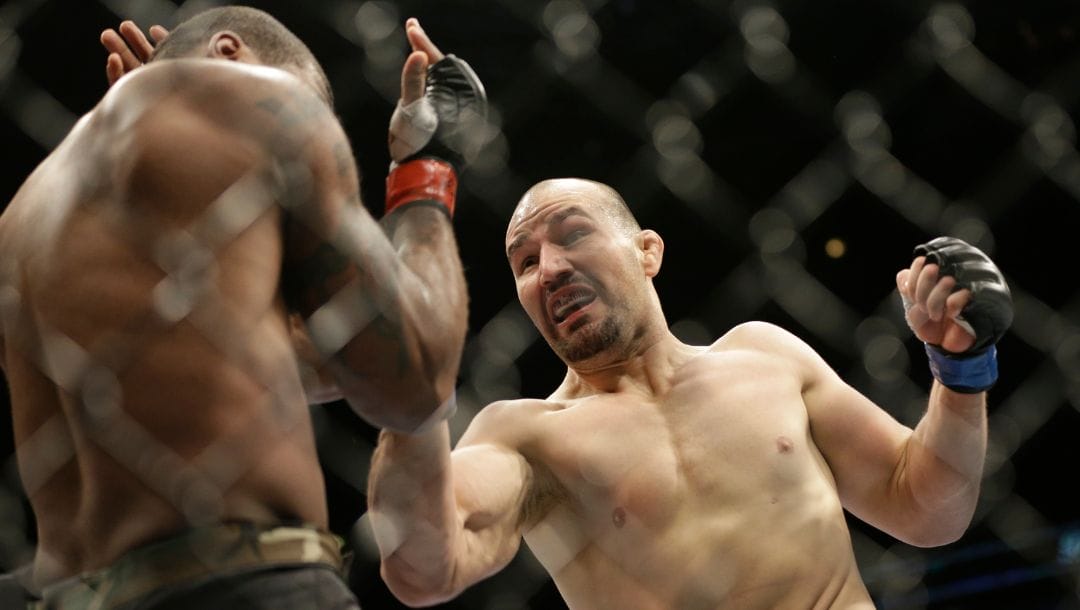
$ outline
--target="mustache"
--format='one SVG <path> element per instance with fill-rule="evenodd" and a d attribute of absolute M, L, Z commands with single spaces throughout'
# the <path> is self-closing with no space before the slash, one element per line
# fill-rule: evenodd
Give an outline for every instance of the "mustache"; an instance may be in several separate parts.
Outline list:
<path fill-rule="evenodd" d="M 545 296 L 549 296 L 561 289 L 569 285 L 576 284 L 582 284 L 587 286 L 599 295 L 599 288 L 588 278 L 583 275 L 575 273 L 570 275 L 556 279 L 552 284 L 545 288 Z"/>

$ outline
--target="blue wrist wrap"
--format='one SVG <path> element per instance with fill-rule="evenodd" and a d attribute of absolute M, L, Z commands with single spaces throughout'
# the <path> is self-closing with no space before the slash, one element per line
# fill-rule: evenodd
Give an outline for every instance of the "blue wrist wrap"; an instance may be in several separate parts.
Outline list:
<path fill-rule="evenodd" d="M 954 391 L 961 393 L 977 393 L 985 391 L 992 387 L 998 378 L 998 372 L 995 346 L 991 345 L 986 351 L 973 356 L 961 356 L 948 354 L 936 346 L 925 344 L 925 350 L 928 356 L 930 369 L 934 377 L 945 386 Z"/>

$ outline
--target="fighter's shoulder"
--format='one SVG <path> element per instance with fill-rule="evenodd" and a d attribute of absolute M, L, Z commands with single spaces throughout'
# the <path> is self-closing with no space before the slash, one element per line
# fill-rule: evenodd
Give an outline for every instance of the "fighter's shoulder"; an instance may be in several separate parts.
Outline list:
<path fill-rule="evenodd" d="M 272 89 L 305 89 L 304 83 L 287 71 L 274 67 L 211 59 L 188 58 L 166 60 L 145 65 L 120 79 L 110 90 L 106 96 L 127 96 L 134 90 L 147 89 L 164 89 L 170 91 L 200 91 L 210 88 L 228 88 L 239 92 L 248 91 L 254 85 Z"/>
<path fill-rule="evenodd" d="M 797 336 L 782 327 L 772 323 L 761 321 L 750 321 L 736 325 L 714 342 L 710 347 L 710 351 L 716 352 L 733 349 L 758 349 L 771 350 L 795 347 L 803 343 Z"/>
<path fill-rule="evenodd" d="M 518 421 L 525 421 L 562 408 L 562 404 L 558 401 L 537 399 L 515 399 L 494 402 L 481 409 L 474 420 L 486 423 L 502 423 Z"/>
<path fill-rule="evenodd" d="M 210 59 L 174 59 L 146 65 L 121 78 L 105 95 L 94 111 L 100 121 L 123 129 L 137 121 L 154 120 L 176 122 L 175 113 L 180 112 L 202 116 L 219 123 L 223 129 L 258 130 L 260 122 L 272 121 L 292 127 L 304 127 L 320 117 L 332 119 L 332 113 L 312 88 L 290 73 L 277 68 Z"/>
<path fill-rule="evenodd" d="M 778 325 L 762 321 L 750 321 L 735 326 L 709 346 L 708 353 L 713 354 L 739 354 L 774 361 L 778 364 L 785 362 L 801 368 L 814 368 L 820 365 L 821 357 L 808 343 L 794 333 Z"/>
<path fill-rule="evenodd" d="M 517 445 L 535 433 L 536 426 L 543 415 L 561 410 L 564 406 L 558 401 L 534 399 L 497 400 L 480 410 L 471 422 L 468 429 L 462 439 L 462 443 L 479 442 L 497 442 L 510 445 Z"/>

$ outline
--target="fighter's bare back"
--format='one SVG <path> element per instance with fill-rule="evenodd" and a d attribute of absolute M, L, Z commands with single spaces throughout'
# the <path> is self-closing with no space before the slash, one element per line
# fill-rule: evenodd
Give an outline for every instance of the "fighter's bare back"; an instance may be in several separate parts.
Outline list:
<path fill-rule="evenodd" d="M 38 521 L 37 579 L 42 582 L 108 565 L 124 551 L 202 520 L 289 521 L 325 526 L 327 518 L 323 483 L 279 284 L 283 262 L 282 214 L 265 168 L 265 143 L 250 134 L 281 127 L 281 116 L 239 116 L 233 93 L 243 89 L 303 118 L 299 82 L 279 71 L 227 62 L 184 60 L 146 66 L 116 85 L 26 182 L 0 219 L 0 256 L 5 262 L 6 325 L 3 364 L 11 392 L 20 470 Z"/>

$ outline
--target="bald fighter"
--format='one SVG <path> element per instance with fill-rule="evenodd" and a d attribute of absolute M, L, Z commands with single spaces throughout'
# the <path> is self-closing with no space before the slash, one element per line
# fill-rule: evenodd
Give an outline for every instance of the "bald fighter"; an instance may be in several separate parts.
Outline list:
<path fill-rule="evenodd" d="M 844 510 L 912 546 L 936 546 L 954 541 L 964 533 L 975 509 L 986 448 L 986 391 L 997 378 L 994 344 L 1011 322 L 1011 299 L 1001 274 L 983 253 L 959 240 L 944 237 L 921 246 L 910 267 L 895 278 L 914 334 L 927 343 L 935 377 L 926 414 L 912 431 L 847 384 L 804 342 L 781 328 L 758 321 L 739 325 L 708 346 L 685 345 L 670 332 L 652 279 L 661 271 L 665 244 L 656 232 L 640 228 L 621 197 L 605 185 L 574 178 L 540 182 L 522 197 L 506 230 L 506 251 L 523 309 L 568 369 L 563 383 L 546 399 L 493 403 L 477 415 L 452 452 L 446 424 L 417 435 L 383 431 L 370 477 L 370 515 L 382 558 L 382 574 L 396 596 L 412 606 L 444 601 L 507 565 L 523 540 L 548 571 L 570 608 L 665 610 L 722 609 L 873 609 L 855 562 Z"/>
<path fill-rule="evenodd" d="M 382 225 L 371 217 L 359 199 L 359 178 L 347 138 L 333 112 L 327 78 L 307 47 L 269 14 L 249 8 L 222 7 L 198 14 L 159 38 L 147 65 L 121 76 L 110 58 L 110 79 L 118 81 L 26 181 L 0 217 L 2 364 L 10 388 L 19 470 L 36 518 L 38 546 L 32 574 L 48 608 L 350 608 L 357 604 L 341 577 L 340 541 L 328 532 L 326 498 L 296 347 L 301 345 L 358 414 L 379 426 L 408 433 L 433 424 L 450 411 L 467 314 L 463 276 L 451 225 L 458 168 L 439 152 L 450 153 L 462 108 L 483 109 L 483 89 L 465 63 L 442 54 L 413 19 L 405 25 L 412 50 L 402 71 L 402 106 L 427 111 L 423 126 L 397 116 L 391 130 L 397 141 Z"/>

